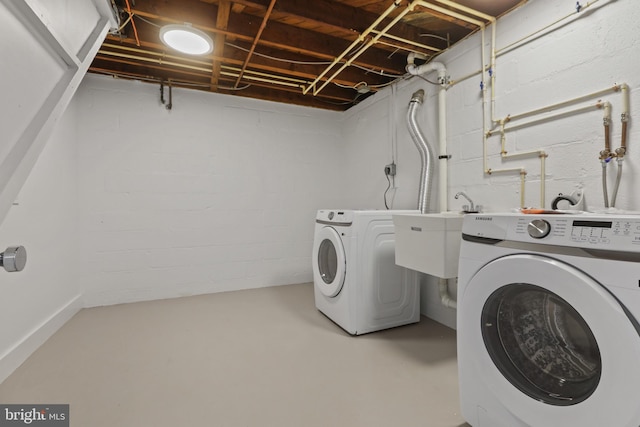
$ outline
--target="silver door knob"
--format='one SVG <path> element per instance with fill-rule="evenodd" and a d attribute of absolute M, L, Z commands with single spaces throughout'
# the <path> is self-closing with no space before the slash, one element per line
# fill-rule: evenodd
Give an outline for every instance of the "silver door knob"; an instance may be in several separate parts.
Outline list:
<path fill-rule="evenodd" d="M 22 246 L 17 246 L 13 247 L 9 247 L 2 253 L 0 253 L 0 266 L 4 267 L 7 272 L 15 272 L 22 271 L 24 268 L 26 263 L 27 257 L 26 249 Z"/>

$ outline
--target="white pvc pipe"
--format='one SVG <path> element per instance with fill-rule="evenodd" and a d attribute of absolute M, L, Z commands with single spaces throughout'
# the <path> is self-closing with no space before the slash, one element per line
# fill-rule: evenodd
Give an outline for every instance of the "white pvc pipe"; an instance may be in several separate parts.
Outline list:
<path fill-rule="evenodd" d="M 584 5 L 582 5 L 580 9 L 570 13 L 535 31 L 525 36 L 520 39 L 515 41 L 508 45 L 503 47 L 497 51 L 498 55 L 504 53 L 512 49 L 513 47 L 531 39 L 544 31 L 565 20 L 574 15 L 583 13 L 586 9 L 594 4 L 600 0 L 594 0 Z"/>
<path fill-rule="evenodd" d="M 323 77 L 336 65 L 353 49 L 359 44 L 366 39 L 367 35 L 394 10 L 401 4 L 397 0 L 388 7 L 386 11 L 381 14 L 372 25 L 368 28 L 358 37 L 353 41 L 351 45 L 344 50 L 316 79 L 303 90 L 303 94 L 307 94 L 311 88 L 315 87 L 316 84 L 320 82 Z M 319 89 L 313 94 L 315 95 L 321 89 Z M 331 80 L 327 80 L 328 83 Z"/>
<path fill-rule="evenodd" d="M 622 110 L 623 119 L 628 116 L 630 99 L 629 98 L 629 87 L 626 83 L 622 83 L 620 86 L 621 91 L 623 100 L 623 112 Z"/>
<path fill-rule="evenodd" d="M 439 205 L 441 212 L 446 212 L 448 209 L 448 164 L 447 151 L 446 128 L 447 124 L 446 119 L 446 89 L 442 84 L 439 93 L 439 152 L 441 157 L 439 157 Z"/>
<path fill-rule="evenodd" d="M 575 104 L 579 102 L 595 98 L 602 95 L 624 89 L 625 84 L 621 85 L 617 85 L 573 98 L 563 101 L 527 111 L 516 114 L 511 114 L 501 120 L 512 121 L 538 114 L 549 112 Z"/>
<path fill-rule="evenodd" d="M 443 306 L 454 309 L 457 309 L 457 304 L 456 300 L 449 295 L 448 290 L 448 279 L 439 278 L 439 292 L 441 303 Z"/>
<path fill-rule="evenodd" d="M 430 62 L 417 67 L 413 62 L 417 55 L 412 53 L 407 57 L 408 64 L 406 68 L 409 73 L 413 75 L 421 75 L 436 71 L 438 75 L 440 86 L 438 97 L 438 117 L 439 127 L 438 132 L 439 138 L 439 208 L 442 213 L 448 211 L 448 166 L 446 120 L 446 67 L 441 62 Z"/>

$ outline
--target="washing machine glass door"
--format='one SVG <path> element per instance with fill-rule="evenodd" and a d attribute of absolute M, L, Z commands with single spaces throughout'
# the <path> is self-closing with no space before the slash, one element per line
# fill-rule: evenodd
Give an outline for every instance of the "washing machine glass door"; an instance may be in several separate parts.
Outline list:
<path fill-rule="evenodd" d="M 328 226 L 321 229 L 317 237 L 318 242 L 316 252 L 314 255 L 314 278 L 317 286 L 323 294 L 329 297 L 334 297 L 339 294 L 344 283 L 346 268 L 346 261 L 344 249 L 340 236 L 334 228 Z"/>
<path fill-rule="evenodd" d="M 585 320 L 567 301 L 548 289 L 527 283 L 510 283 L 493 292 L 486 301 L 482 312 L 483 338 L 487 349 L 494 363 L 506 378 L 524 393 L 535 399 L 549 404 L 563 406 L 580 403 L 590 396 L 598 386 L 602 367 L 599 347 L 591 330 Z"/>
<path fill-rule="evenodd" d="M 459 298 L 458 315 L 459 339 L 464 340 L 463 351 L 467 354 L 465 372 L 474 372 L 475 380 L 485 384 L 489 393 L 526 425 L 554 427 L 568 425 L 566 420 L 571 419 L 571 425 L 591 426 L 614 425 L 627 427 L 640 425 L 640 408 L 637 403 L 637 386 L 640 382 L 640 371 L 637 367 L 640 359 L 640 336 L 637 323 L 621 303 L 608 289 L 581 270 L 562 260 L 534 254 L 514 254 L 495 259 L 482 267 L 468 280 Z"/>

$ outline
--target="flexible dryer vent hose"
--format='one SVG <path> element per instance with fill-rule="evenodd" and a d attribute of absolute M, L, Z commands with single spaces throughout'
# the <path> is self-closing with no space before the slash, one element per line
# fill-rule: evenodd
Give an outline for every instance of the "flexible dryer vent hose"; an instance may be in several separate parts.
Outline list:
<path fill-rule="evenodd" d="M 417 118 L 417 111 L 419 106 L 423 104 L 424 90 L 420 89 L 414 93 L 409 104 L 408 117 L 408 126 L 410 134 L 420 154 L 421 160 L 421 172 L 419 189 L 418 210 L 422 213 L 428 213 L 430 210 L 430 201 L 433 176 L 433 154 L 430 145 L 422 133 L 418 125 Z"/>

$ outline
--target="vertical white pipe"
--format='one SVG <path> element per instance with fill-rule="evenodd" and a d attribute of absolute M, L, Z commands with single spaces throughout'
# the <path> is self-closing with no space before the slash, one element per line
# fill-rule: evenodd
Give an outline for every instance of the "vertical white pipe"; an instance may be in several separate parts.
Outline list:
<path fill-rule="evenodd" d="M 492 129 L 497 120 L 495 113 L 495 78 L 496 56 L 496 22 L 494 21 L 492 25 L 492 30 L 491 53 L 491 63 L 490 67 L 491 71 L 491 111 Z"/>
<path fill-rule="evenodd" d="M 520 172 L 521 183 L 521 187 L 520 191 L 521 201 L 520 206 L 522 209 L 525 208 L 525 181 L 526 173 L 523 169 Z"/>
<path fill-rule="evenodd" d="M 439 91 L 439 153 L 441 157 L 439 157 L 439 206 L 441 212 L 446 212 L 448 209 L 448 167 L 447 148 L 447 136 L 446 105 L 446 89 L 442 84 Z"/>
<path fill-rule="evenodd" d="M 449 295 L 448 288 L 448 279 L 443 278 L 439 278 L 439 294 L 442 305 L 449 308 L 457 309 L 457 304 L 456 300 Z"/>
<path fill-rule="evenodd" d="M 541 163 L 541 168 L 540 199 L 540 208 L 545 209 L 546 198 L 545 200 L 546 192 L 545 184 L 546 182 L 546 160 L 547 154 L 542 150 L 539 155 Z"/>
<path fill-rule="evenodd" d="M 623 99 L 623 109 L 622 114 L 627 115 L 628 115 L 630 102 L 629 101 L 629 86 L 625 83 L 624 83 L 620 85 L 620 87 Z"/>

